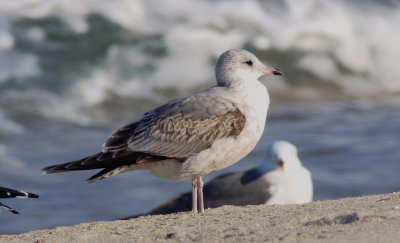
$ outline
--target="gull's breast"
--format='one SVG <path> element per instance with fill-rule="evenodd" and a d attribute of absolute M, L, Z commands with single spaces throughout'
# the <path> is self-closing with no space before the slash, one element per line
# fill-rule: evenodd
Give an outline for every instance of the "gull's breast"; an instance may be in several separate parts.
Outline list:
<path fill-rule="evenodd" d="M 255 146 L 259 140 L 262 134 L 264 129 L 269 102 L 269 97 L 265 86 L 255 79 L 250 85 L 243 85 L 236 90 L 232 90 L 224 94 L 220 94 L 235 104 L 245 117 L 245 124 L 242 131 L 238 135 L 215 140 L 210 148 L 206 149 L 199 153 L 192 156 L 183 162 L 171 159 L 157 162 L 149 169 L 155 176 L 167 179 L 172 179 L 177 180 L 189 178 L 200 175 L 201 176 L 217 170 L 222 169 L 235 163 L 247 155 Z"/>
<path fill-rule="evenodd" d="M 263 132 L 266 120 L 266 117 L 269 104 L 269 98 L 268 93 L 264 85 L 257 81 L 254 81 L 251 86 L 242 87 L 242 92 L 233 92 L 233 99 L 239 109 L 244 115 L 246 119 L 246 123 L 241 133 L 236 137 L 230 137 L 216 140 L 209 149 L 203 151 L 197 155 L 190 158 L 182 165 L 182 173 L 187 177 L 191 177 L 194 175 L 203 175 L 229 166 L 235 163 L 247 155 L 255 146 L 259 140 Z"/>

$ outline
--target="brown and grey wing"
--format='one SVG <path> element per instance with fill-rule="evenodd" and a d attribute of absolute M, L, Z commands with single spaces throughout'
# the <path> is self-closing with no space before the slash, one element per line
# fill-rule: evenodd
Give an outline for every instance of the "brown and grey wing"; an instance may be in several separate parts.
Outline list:
<path fill-rule="evenodd" d="M 239 110 L 228 112 L 222 115 L 215 115 L 203 120 L 195 120 L 189 115 L 177 115 L 158 119 L 151 125 L 147 134 L 139 139 L 129 139 L 129 148 L 136 151 L 169 157 L 182 158 L 187 158 L 204 150 L 210 147 L 215 140 L 230 137 L 236 137 L 243 129 L 245 121 L 243 114 Z"/>
<path fill-rule="evenodd" d="M 103 151 L 114 152 L 127 149 L 131 151 L 140 152 L 153 155 L 181 159 L 185 159 L 210 147 L 215 140 L 230 137 L 236 137 L 242 130 L 246 121 L 244 116 L 239 109 L 230 102 L 225 101 L 211 95 L 201 95 L 201 94 L 173 101 L 150 112 L 145 114 L 140 121 L 128 125 L 120 129 L 113 133 L 103 147 Z"/>

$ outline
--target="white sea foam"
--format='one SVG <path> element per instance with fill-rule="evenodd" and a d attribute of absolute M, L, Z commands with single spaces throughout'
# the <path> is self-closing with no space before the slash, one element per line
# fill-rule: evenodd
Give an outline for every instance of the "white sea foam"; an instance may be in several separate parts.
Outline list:
<path fill-rule="evenodd" d="M 2 171 L 8 170 L 6 171 L 11 171 L 15 169 L 21 169 L 26 168 L 26 163 L 21 160 L 9 154 L 7 147 L 1 144 L 0 145 L 0 168 L 7 168 Z"/>
<path fill-rule="evenodd" d="M 0 51 L 0 83 L 12 78 L 20 80 L 24 80 L 28 78 L 36 76 L 40 73 L 36 56 L 31 54 L 22 53 L 18 51 L 8 50 L 6 51 Z"/>
<path fill-rule="evenodd" d="M 191 92 L 193 88 L 204 87 L 214 82 L 213 71 L 215 60 L 221 52 L 231 48 L 249 47 L 269 65 L 278 65 L 283 72 L 289 74 L 296 69 L 296 75 L 284 75 L 285 85 L 278 85 L 280 90 L 311 99 L 324 97 L 318 89 L 325 87 L 338 87 L 337 94 L 357 96 L 400 93 L 400 70 L 397 66 L 400 53 L 400 33 L 398 29 L 400 22 L 400 2 L 360 1 L 285 0 L 281 1 L 268 0 L 262 1 L 251 0 L 227 1 L 177 1 L 133 0 L 101 1 L 86 0 L 74 1 L 42 0 L 5 1 L 0 7 L 0 61 L 0 83 L 3 96 L 11 92 L 26 96 L 21 99 L 39 106 L 35 109 L 48 119 L 62 119 L 87 124 L 92 117 L 85 113 L 85 109 L 98 107 L 111 98 L 159 99 L 161 93 L 173 90 L 183 95 Z M 57 56 L 80 52 L 89 64 L 79 72 L 67 69 L 74 64 L 75 59 L 58 58 L 60 63 L 49 65 Z M 97 29 L 95 39 L 92 34 L 98 27 L 94 27 L 91 18 L 94 14 L 104 17 L 113 25 L 120 26 L 122 30 Z M 86 50 L 103 44 L 104 54 L 96 57 L 85 56 Z M 55 26 L 55 19 L 61 20 L 67 27 Z M 70 113 L 61 112 L 58 107 L 65 107 Z M 59 68 L 59 77 L 54 74 L 54 67 Z M 60 90 L 59 85 L 64 86 L 62 96 Z M 0 105 L 5 103 L 4 99 L 0 99 Z M 15 112 L 6 107 L 7 112 Z"/>
<path fill-rule="evenodd" d="M 23 133 L 24 129 L 23 126 L 22 126 L 17 123 L 12 121 L 8 118 L 6 116 L 0 108 L 0 136 L 5 135 L 12 135 L 19 134 Z"/>

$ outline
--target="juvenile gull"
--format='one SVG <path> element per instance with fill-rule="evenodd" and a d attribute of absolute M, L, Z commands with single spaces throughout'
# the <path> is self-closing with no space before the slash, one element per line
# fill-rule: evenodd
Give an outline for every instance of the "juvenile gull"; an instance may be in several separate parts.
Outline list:
<path fill-rule="evenodd" d="M 225 52 L 219 57 L 215 71 L 217 85 L 201 92 L 187 97 L 173 100 L 166 104 L 146 113 L 139 119 L 113 132 L 105 143 L 101 152 L 85 158 L 61 164 L 43 168 L 44 174 L 78 170 L 103 169 L 86 181 L 93 182 L 127 171 L 145 169 L 150 170 L 152 174 L 160 178 L 177 180 L 192 178 L 192 212 L 197 213 L 197 197 L 199 197 L 199 211 L 204 212 L 203 196 L 202 189 L 203 185 L 202 176 L 213 171 L 219 170 L 233 164 L 249 153 L 254 147 L 263 133 L 269 102 L 268 90 L 257 79 L 266 74 L 282 75 L 279 70 L 264 66 L 254 55 L 247 51 L 238 49 L 234 49 Z"/>
<path fill-rule="evenodd" d="M 4 187 L 0 187 L 0 198 L 38 198 L 39 196 L 35 194 L 23 191 L 16 190 Z M 12 208 L 0 202 L 0 206 L 15 214 L 19 214 L 19 212 L 18 212 Z"/>
<path fill-rule="evenodd" d="M 243 172 L 230 173 L 221 175 L 213 179 L 204 185 L 204 206 L 207 208 L 214 208 L 226 205 L 234 205 L 238 206 L 266 204 L 268 205 L 277 204 L 298 204 L 311 202 L 313 197 L 313 186 L 310 171 L 303 166 L 297 154 L 297 148 L 292 144 L 286 141 L 276 141 L 268 147 L 266 157 L 262 163 L 257 167 Z M 187 192 L 167 200 L 161 203 L 150 211 L 147 215 L 166 214 L 187 211 L 191 206 L 192 201 L 189 192 Z M 268 164 L 276 164 L 276 168 L 272 171 L 268 169 Z"/>

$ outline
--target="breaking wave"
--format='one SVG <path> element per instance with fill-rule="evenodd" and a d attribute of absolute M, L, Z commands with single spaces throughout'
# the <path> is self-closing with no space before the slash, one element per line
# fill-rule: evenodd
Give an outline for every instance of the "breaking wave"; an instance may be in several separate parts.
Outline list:
<path fill-rule="evenodd" d="M 0 122 L 8 126 L 0 132 L 22 132 L 23 123 L 31 119 L 44 119 L 90 125 L 93 121 L 111 120 L 114 113 L 141 112 L 172 97 L 196 91 L 214 83 L 213 70 L 218 55 L 227 49 L 242 47 L 254 52 L 267 64 L 278 67 L 286 74 L 281 78 L 268 78 L 267 85 L 277 100 L 312 100 L 330 97 L 361 97 L 394 95 L 400 93 L 400 69 L 398 65 L 400 50 L 400 33 L 398 29 L 400 22 L 400 5 L 398 1 L 320 1 L 316 0 L 214 1 L 172 1 L 139 0 L 95 1 L 20 0 L 3 2 L 0 8 Z"/>

